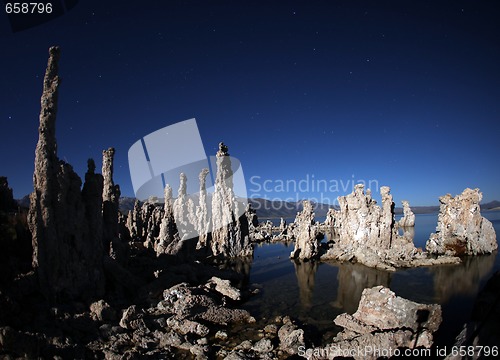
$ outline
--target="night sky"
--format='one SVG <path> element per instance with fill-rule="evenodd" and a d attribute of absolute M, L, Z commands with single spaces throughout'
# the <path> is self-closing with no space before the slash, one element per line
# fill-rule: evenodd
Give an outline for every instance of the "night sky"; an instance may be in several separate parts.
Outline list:
<path fill-rule="evenodd" d="M 75 8 L 55 20 L 23 31 L 13 32 L 2 9 L 0 16 L 1 71 L 0 92 L 0 175 L 6 175 L 17 199 L 32 191 L 32 177 L 43 78 L 50 45 L 61 46 L 60 74 L 62 78 L 57 124 L 58 156 L 73 165 L 79 176 L 84 177 L 87 159 L 92 156 L 100 167 L 103 148 L 115 147 L 115 182 L 121 185 L 122 195 L 133 196 L 127 156 L 130 145 L 159 128 L 196 117 L 207 155 L 214 155 L 221 140 L 229 146 L 229 152 L 242 161 L 249 194 L 284 199 L 327 198 L 331 200 L 352 190 L 352 186 L 336 193 L 256 191 L 268 179 L 268 188 L 277 186 L 279 181 L 310 179 L 343 182 L 376 180 L 381 185 L 389 185 L 397 205 L 405 198 L 413 205 L 438 205 L 438 197 L 447 193 L 457 194 L 467 187 L 479 187 L 484 195 L 483 202 L 500 199 L 500 6 L 497 1 L 185 1 L 80 1 Z"/>

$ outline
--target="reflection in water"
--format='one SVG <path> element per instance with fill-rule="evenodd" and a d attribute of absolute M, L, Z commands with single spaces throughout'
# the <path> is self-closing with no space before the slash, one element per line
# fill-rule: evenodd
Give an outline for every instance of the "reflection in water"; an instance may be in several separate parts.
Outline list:
<path fill-rule="evenodd" d="M 359 264 L 330 262 L 317 264 L 310 262 L 297 264 L 289 260 L 289 254 L 293 249 L 291 244 L 285 246 L 281 243 L 255 245 L 254 261 L 252 265 L 250 282 L 257 285 L 261 290 L 258 294 L 247 300 L 242 306 L 258 319 L 265 318 L 270 319 L 278 315 L 287 315 L 313 326 L 323 333 L 326 342 L 330 342 L 337 329 L 331 321 L 342 312 L 355 313 L 364 288 L 382 285 L 389 287 L 398 295 L 414 301 L 426 303 L 440 303 L 443 307 L 443 322 L 435 339 L 440 346 L 451 344 L 463 325 L 468 319 L 478 289 L 485 281 L 491 271 L 500 269 L 500 257 L 495 253 L 490 256 L 465 257 L 462 265 L 439 265 L 428 267 L 405 269 L 400 269 L 393 273 L 372 269 Z M 416 228 L 399 229 L 401 235 L 414 241 L 416 246 L 424 247 L 430 233 L 434 232 L 437 221 L 437 214 L 418 214 L 416 220 Z M 484 215 L 493 221 L 497 235 L 500 234 L 500 211 Z M 337 235 L 324 227 L 325 235 L 328 240 L 335 240 Z M 240 264 L 236 267 L 246 270 L 240 272 L 247 274 L 250 269 L 250 263 Z"/>
<path fill-rule="evenodd" d="M 248 286 L 250 277 L 250 273 L 253 260 L 253 256 L 248 256 L 246 257 L 240 257 L 228 259 L 225 259 L 219 263 L 219 268 L 222 270 L 231 270 L 235 272 L 240 276 L 237 282 L 233 281 L 233 285 L 241 289 Z"/>
<path fill-rule="evenodd" d="M 315 279 L 316 271 L 317 273 L 318 263 L 311 261 L 303 262 L 297 261 L 293 261 L 299 289 L 299 293 L 301 305 L 303 310 L 308 310 L 312 307 L 313 299 L 313 294 Z"/>
<path fill-rule="evenodd" d="M 469 256 L 462 259 L 462 264 L 458 265 L 429 267 L 429 271 L 433 275 L 435 298 L 437 302 L 442 303 L 446 302 L 453 296 L 458 294 L 465 295 L 474 295 L 478 292 L 481 280 L 485 278 L 492 271 L 495 261 L 496 253 L 490 255 L 474 256 Z"/>
<path fill-rule="evenodd" d="M 405 292 L 407 287 L 416 286 L 423 289 L 423 283 L 433 281 L 434 287 L 434 297 L 431 293 L 427 293 L 433 301 L 444 304 L 457 295 L 466 295 L 475 296 L 479 289 L 481 281 L 489 275 L 494 265 L 496 254 L 464 258 L 461 265 L 442 265 L 427 267 L 427 275 L 421 278 L 415 278 L 417 269 L 400 270 L 396 273 L 370 268 L 360 264 L 346 263 L 341 264 L 330 262 L 326 264 L 338 269 L 337 279 L 338 283 L 337 299 L 329 304 L 336 308 L 352 314 L 356 311 L 363 289 L 381 285 L 390 287 L 393 276 L 398 276 L 394 290 Z M 318 262 L 299 262 L 293 261 L 299 291 L 301 310 L 310 310 L 315 303 L 314 292 L 315 280 L 318 267 Z M 409 275 L 411 270 L 412 276 L 411 286 L 407 279 L 401 282 L 401 278 Z M 400 290 L 400 286 L 406 287 Z"/>
<path fill-rule="evenodd" d="M 337 278 L 338 282 L 338 293 L 336 301 L 330 304 L 333 306 L 351 314 L 357 310 L 358 305 L 362 292 L 365 288 L 369 288 L 380 285 L 389 287 L 392 273 L 381 270 L 370 268 L 360 264 L 344 263 L 338 266 L 339 270 Z"/>

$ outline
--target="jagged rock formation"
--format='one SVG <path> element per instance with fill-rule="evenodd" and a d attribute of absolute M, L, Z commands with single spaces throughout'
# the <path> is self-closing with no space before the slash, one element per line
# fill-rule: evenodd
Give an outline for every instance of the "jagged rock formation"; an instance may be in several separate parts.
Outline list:
<path fill-rule="evenodd" d="M 87 165 L 88 169 L 85 175 L 85 182 L 82 191 L 82 196 L 86 210 L 86 217 L 89 230 L 89 236 L 96 241 L 102 242 L 103 236 L 104 235 L 103 228 L 103 186 L 104 182 L 103 175 L 95 173 L 96 166 L 93 159 L 88 159 Z M 103 248 L 102 244 L 100 248 Z"/>
<path fill-rule="evenodd" d="M 357 184 L 352 194 L 338 198 L 340 206 L 340 220 L 339 237 L 334 246 L 321 256 L 322 260 L 334 259 L 342 261 L 357 261 L 367 266 L 390 270 L 400 267 L 420 266 L 447 263 L 459 263 L 460 259 L 451 257 L 443 257 L 435 259 L 429 257 L 419 249 L 415 248 L 413 242 L 407 237 L 398 235 L 395 224 L 394 211 L 394 204 L 389 187 L 383 185 L 380 189 L 382 200 L 382 208 L 378 206 L 372 198 L 369 189 L 365 195 L 363 184 Z"/>
<path fill-rule="evenodd" d="M 127 217 L 126 226 L 129 232 L 132 241 L 139 241 L 142 237 L 143 225 L 142 220 L 141 205 L 139 200 L 135 200 L 133 210 L 129 210 Z"/>
<path fill-rule="evenodd" d="M 295 221 L 296 227 L 294 230 L 295 238 L 295 245 L 293 250 L 290 255 L 291 258 L 305 260 L 317 258 L 319 255 L 319 243 L 318 238 L 319 230 L 314 221 L 314 214 L 311 202 L 306 200 L 303 203 L 303 210 L 297 214 Z"/>
<path fill-rule="evenodd" d="M 213 227 L 211 245 L 213 255 L 217 256 L 228 257 L 247 256 L 253 254 L 253 249 L 249 242 L 249 237 L 248 222 L 244 210 L 239 208 L 243 206 L 236 198 L 233 192 L 232 172 L 230 157 L 228 151 L 228 147 L 221 142 L 219 145 L 219 150 L 216 155 L 217 171 L 215 185 L 215 190 L 212 200 L 212 217 Z M 238 214 L 244 214 L 239 217 Z"/>
<path fill-rule="evenodd" d="M 344 328 L 327 347 L 313 349 L 307 359 L 331 359 L 344 356 L 354 357 L 354 359 L 376 359 L 382 357 L 390 357 L 397 354 L 397 349 L 406 348 L 412 349 L 418 347 L 431 348 L 433 341 L 433 334 L 438 328 L 442 320 L 440 305 L 436 304 L 424 305 L 397 296 L 388 288 L 381 286 L 377 286 L 372 288 L 368 288 L 363 291 L 357 310 L 352 316 L 347 313 L 341 314 L 334 320 L 335 324 Z M 370 353 L 367 349 L 378 350 Z M 380 351 L 384 351 L 383 355 Z"/>
<path fill-rule="evenodd" d="M 147 201 L 140 209 L 137 203 L 132 211 L 128 213 L 127 227 L 131 233 L 132 238 L 145 238 L 144 247 L 152 247 L 158 256 L 162 254 L 177 255 L 184 258 L 197 249 L 205 248 L 210 237 L 210 216 L 206 196 L 206 185 L 205 181 L 209 169 L 203 169 L 200 174 L 200 184 L 199 205 L 195 206 L 194 201 L 187 193 L 187 178 L 185 174 L 180 173 L 180 185 L 177 198 L 173 201 L 172 188 L 168 183 L 164 191 L 164 205 L 162 209 L 156 202 Z M 190 239 L 197 239 L 198 243 L 194 244 Z"/>
<path fill-rule="evenodd" d="M 287 227 L 286 220 L 284 218 L 280 218 L 280 222 L 279 229 L 282 233 L 286 228 Z"/>
<path fill-rule="evenodd" d="M 458 255 L 468 255 L 489 254 L 498 248 L 495 231 L 490 221 L 480 215 L 480 202 L 482 198 L 482 193 L 477 189 L 466 188 L 461 194 L 453 197 L 450 194 L 440 197 L 440 210 L 436 229 L 436 233 L 431 234 L 429 239 L 426 244 L 426 250 L 431 253 L 435 254 Z"/>
<path fill-rule="evenodd" d="M 239 322 L 243 323 L 248 322 L 255 322 L 255 320 L 247 311 L 239 309 L 230 309 L 223 306 L 221 296 L 230 298 L 234 300 L 240 300 L 239 290 L 231 286 L 228 282 L 214 276 L 204 287 L 191 287 L 185 283 L 178 284 L 164 291 L 163 296 L 163 300 L 158 303 L 157 308 L 158 313 L 171 315 L 170 320 L 178 322 L 178 325 L 193 325 L 193 322 L 200 322 L 222 325 Z M 207 335 L 209 331 L 208 327 L 203 327 L 206 329 L 203 334 L 197 334 L 203 336 Z M 190 322 L 185 324 L 186 320 Z"/>
<path fill-rule="evenodd" d="M 13 197 L 13 192 L 9 185 L 6 177 L 0 176 L 0 272 L 0 293 L 4 284 L 8 283 L 15 278 L 17 274 L 24 272 L 31 268 L 31 256 L 32 252 L 31 245 L 31 235 L 26 226 L 26 211 L 17 204 Z"/>
<path fill-rule="evenodd" d="M 403 217 L 399 220 L 398 225 L 401 227 L 414 227 L 415 225 L 415 215 L 412 211 L 409 205 L 408 201 L 403 200 L 402 202 L 403 208 Z"/>
<path fill-rule="evenodd" d="M 199 235 L 197 249 L 206 248 L 210 239 L 211 226 L 211 218 L 209 212 L 207 199 L 206 182 L 206 178 L 209 173 L 209 169 L 203 168 L 199 175 L 200 186 L 199 197 L 199 204 L 196 210 L 197 225 L 196 228 Z"/>
<path fill-rule="evenodd" d="M 332 208 L 330 208 L 327 213 L 326 216 L 325 223 L 324 221 L 325 226 L 332 227 L 336 228 L 340 226 L 340 212 Z"/>
<path fill-rule="evenodd" d="M 206 286 L 231 299 L 235 301 L 241 301 L 241 291 L 231 285 L 229 280 L 225 280 L 214 276 L 207 282 Z"/>
<path fill-rule="evenodd" d="M 181 240 L 177 228 L 174 216 L 174 212 L 172 204 L 172 188 L 167 184 L 164 191 L 164 210 L 161 222 L 159 235 L 154 247 L 155 251 L 157 255 L 164 254 L 177 254 L 180 249 L 180 242 Z"/>
<path fill-rule="evenodd" d="M 283 325 L 279 328 L 278 333 L 278 337 L 280 341 L 279 348 L 289 355 L 295 355 L 299 353 L 301 348 L 305 348 L 305 335 L 304 330 L 299 328 L 288 316 L 283 319 Z"/>
<path fill-rule="evenodd" d="M 164 211 L 155 199 L 148 199 L 147 201 L 141 204 L 141 202 L 137 200 L 135 201 L 133 210 L 129 211 L 126 219 L 125 226 L 129 234 L 131 241 L 136 242 L 142 242 L 145 248 L 151 249 L 155 248 L 160 232 L 161 223 L 164 216 Z"/>
<path fill-rule="evenodd" d="M 190 220 L 188 205 L 187 188 L 187 177 L 184 173 L 180 173 L 180 183 L 178 192 L 178 196 L 175 200 L 173 204 L 173 209 L 174 215 L 178 230 L 181 238 L 189 238 L 193 236 L 193 232 L 194 230 L 193 225 Z"/>
<path fill-rule="evenodd" d="M 385 257 L 382 251 L 387 250 L 391 247 L 393 238 L 397 235 L 393 230 L 394 224 L 394 216 L 393 212 L 394 204 L 388 187 L 384 186 L 380 188 L 382 199 L 382 208 L 376 205 L 376 201 L 372 199 L 370 191 L 365 194 L 363 184 L 357 184 L 352 194 L 338 198 L 340 206 L 340 220 L 339 239 L 333 248 L 326 255 L 343 260 L 350 260 L 354 258 L 358 261 L 369 266 L 376 267 L 384 261 L 380 260 Z M 410 246 L 410 251 L 413 251 Z"/>
<path fill-rule="evenodd" d="M 119 186 L 114 184 L 113 177 L 113 162 L 115 151 L 114 147 L 102 151 L 102 166 L 103 188 L 102 198 L 103 236 L 104 248 L 106 253 L 110 253 L 114 257 L 116 257 L 116 253 L 112 249 L 118 249 L 122 246 L 119 242 L 118 216 L 119 210 L 119 199 L 121 194 Z"/>
<path fill-rule="evenodd" d="M 187 194 L 187 178 L 184 173 L 180 173 L 180 184 L 177 198 L 173 200 L 170 184 L 165 191 L 165 204 L 163 208 L 159 207 L 154 199 L 150 199 L 141 206 L 139 202 L 135 203 L 133 210 L 129 211 L 125 225 L 133 242 L 143 241 L 146 248 L 153 248 L 157 255 L 163 254 L 178 255 L 188 256 L 198 250 L 198 255 L 204 252 L 210 253 L 218 257 L 228 257 L 247 256 L 253 254 L 253 249 L 249 240 L 249 228 L 247 216 L 251 217 L 252 224 L 258 223 L 255 212 L 252 216 L 252 209 L 245 213 L 243 202 L 238 200 L 233 191 L 231 161 L 225 145 L 221 143 L 217 156 L 217 173 L 215 191 L 210 200 L 207 194 L 206 180 L 209 170 L 205 168 L 199 173 L 200 191 L 195 195 Z M 197 244 L 192 244 L 191 238 L 197 240 Z"/>
<path fill-rule="evenodd" d="M 157 206 L 157 202 L 153 199 L 149 199 L 145 202 L 144 202 L 141 208 L 141 220 L 143 228 L 142 232 L 143 236 L 143 243 L 144 247 L 149 249 L 154 247 L 155 240 L 158 236 L 160 231 L 160 227 L 162 216 L 161 208 Z"/>
<path fill-rule="evenodd" d="M 103 196 L 102 210 L 103 224 L 103 244 L 105 252 L 112 258 L 123 264 L 127 261 L 128 250 L 127 241 L 131 237 L 126 227 L 126 220 L 119 210 L 119 201 L 121 193 L 119 184 L 114 184 L 113 177 L 113 165 L 115 150 L 114 148 L 110 148 L 102 152 Z"/>
<path fill-rule="evenodd" d="M 249 230 L 250 232 L 255 231 L 258 226 L 259 226 L 259 223 L 256 210 L 252 207 L 251 203 L 248 203 L 247 206 L 245 213 L 247 217 L 247 219 L 249 226 Z"/>
<path fill-rule="evenodd" d="M 380 189 L 382 200 L 382 209 L 376 205 L 376 201 L 372 199 L 369 189 L 365 195 L 363 191 L 364 185 L 357 184 L 353 193 L 343 197 L 339 197 L 341 219 L 340 242 L 344 243 L 353 241 L 357 246 L 362 245 L 374 247 L 388 248 L 391 242 L 392 237 L 393 217 L 392 209 L 394 205 L 389 187 L 383 186 Z"/>
<path fill-rule="evenodd" d="M 89 199 L 93 191 L 95 197 L 102 189 L 97 188 L 87 192 L 85 201 L 80 190 L 81 180 L 70 165 L 58 159 L 55 132 L 58 91 L 60 80 L 58 72 L 59 47 L 50 47 L 49 58 L 44 80 L 41 101 L 39 136 L 35 154 L 34 191 L 31 195 L 28 220 L 33 242 L 33 266 L 37 272 L 41 291 L 50 300 L 59 300 L 63 298 L 86 298 L 102 294 L 104 287 L 104 279 L 102 265 L 103 250 L 101 237 L 91 236 L 88 219 L 93 217 L 92 212 L 98 199 Z M 93 186 L 100 186 L 94 182 Z M 93 170 L 89 169 L 89 175 Z"/>

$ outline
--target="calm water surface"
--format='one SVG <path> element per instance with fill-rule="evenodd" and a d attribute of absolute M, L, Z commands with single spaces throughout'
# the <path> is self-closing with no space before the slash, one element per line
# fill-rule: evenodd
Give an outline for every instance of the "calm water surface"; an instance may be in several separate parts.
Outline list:
<path fill-rule="evenodd" d="M 356 311 L 363 289 L 379 285 L 387 286 L 399 296 L 418 302 L 442 304 L 443 322 L 435 338 L 437 345 L 451 344 L 463 325 L 469 318 L 477 294 L 494 271 L 500 270 L 500 258 L 497 252 L 491 255 L 464 258 L 462 265 L 447 265 L 399 270 L 393 273 L 369 268 L 359 264 L 343 263 L 297 263 L 287 258 L 293 249 L 293 243 L 287 244 L 261 244 L 255 247 L 254 258 L 250 272 L 250 283 L 258 285 L 262 291 L 244 304 L 244 308 L 261 318 L 273 318 L 278 315 L 289 315 L 317 330 L 326 342 L 338 331 L 332 321 L 339 314 L 345 312 L 352 313 Z M 423 247 L 431 232 L 434 232 L 437 222 L 437 214 L 418 214 L 416 218 L 414 243 L 418 247 Z M 491 221 L 498 236 L 500 232 L 500 211 L 485 211 L 481 214 Z"/>

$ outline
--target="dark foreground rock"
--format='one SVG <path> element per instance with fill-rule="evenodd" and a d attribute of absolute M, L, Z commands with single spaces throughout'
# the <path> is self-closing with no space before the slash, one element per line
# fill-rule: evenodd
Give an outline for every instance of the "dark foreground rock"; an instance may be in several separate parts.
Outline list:
<path fill-rule="evenodd" d="M 94 181 L 93 169 L 89 169 L 88 181 L 94 184 L 93 191 L 81 192 L 81 180 L 70 165 L 58 159 L 55 132 L 58 93 L 60 82 L 58 74 L 58 63 L 60 52 L 58 47 L 50 47 L 49 58 L 43 84 L 39 129 L 39 137 L 35 153 L 35 166 L 33 178 L 34 190 L 30 198 L 30 205 L 28 220 L 33 242 L 33 266 L 36 270 L 41 290 L 46 297 L 52 301 L 63 299 L 89 298 L 102 295 L 104 291 L 104 277 L 102 263 L 103 254 L 102 233 L 96 234 L 89 225 L 95 211 L 101 216 L 101 208 L 96 209 L 93 205 L 102 203 L 102 182 Z"/>
<path fill-rule="evenodd" d="M 475 302 L 471 318 L 463 327 L 463 329 L 457 337 L 454 345 L 455 349 L 465 348 L 470 349 L 476 349 L 474 355 L 469 358 L 480 358 L 481 353 L 484 357 L 495 357 L 499 355 L 500 339 L 500 329 L 498 325 L 500 322 L 500 272 L 496 272 L 489 280 L 482 291 L 478 295 Z M 452 353 L 451 350 L 446 358 L 454 360 L 463 358 L 459 352 Z M 479 349 L 482 349 L 480 354 Z"/>
<path fill-rule="evenodd" d="M 335 324 L 345 329 L 334 338 L 332 343 L 322 348 L 316 348 L 302 354 L 309 359 L 331 359 L 344 356 L 352 357 L 356 359 L 376 359 L 380 357 L 389 357 L 397 353 L 404 348 L 414 349 L 419 347 L 430 348 L 433 342 L 433 334 L 438 328 L 442 320 L 440 305 L 434 304 L 428 305 L 416 303 L 397 296 L 389 289 L 382 286 L 364 289 L 357 311 L 352 315 L 345 313 L 340 315 L 334 320 Z"/>

